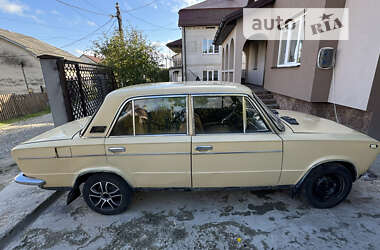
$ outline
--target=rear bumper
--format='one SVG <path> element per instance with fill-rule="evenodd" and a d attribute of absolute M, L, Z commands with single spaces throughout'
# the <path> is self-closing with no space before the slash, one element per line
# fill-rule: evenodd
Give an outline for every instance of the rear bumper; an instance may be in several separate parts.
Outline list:
<path fill-rule="evenodd" d="M 20 184 L 29 185 L 41 186 L 45 184 L 46 182 L 43 180 L 29 177 L 25 176 L 22 172 L 15 177 L 15 182 Z"/>

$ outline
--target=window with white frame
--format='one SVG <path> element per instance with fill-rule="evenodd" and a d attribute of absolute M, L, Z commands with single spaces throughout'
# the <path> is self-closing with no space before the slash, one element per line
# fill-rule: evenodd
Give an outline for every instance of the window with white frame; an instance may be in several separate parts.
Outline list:
<path fill-rule="evenodd" d="M 300 62 L 302 47 L 303 38 L 304 34 L 303 15 L 287 23 L 281 27 L 280 36 L 278 59 L 277 65 L 280 67 L 289 66 L 296 66 L 300 65 Z"/>
<path fill-rule="evenodd" d="M 218 70 L 213 70 L 215 71 L 209 70 L 204 70 L 203 73 L 203 79 L 201 80 L 206 81 L 218 81 L 218 72 L 219 74 Z"/>
<path fill-rule="evenodd" d="M 204 39 L 202 42 L 202 53 L 205 54 L 218 54 L 219 52 L 219 46 L 217 46 L 213 45 L 213 40 L 208 40 Z"/>

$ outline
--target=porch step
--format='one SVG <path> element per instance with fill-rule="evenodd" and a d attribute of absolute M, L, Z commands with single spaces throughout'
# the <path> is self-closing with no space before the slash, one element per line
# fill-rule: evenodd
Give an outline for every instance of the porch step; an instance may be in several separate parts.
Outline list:
<path fill-rule="evenodd" d="M 273 98 L 267 99 L 269 98 L 263 98 L 259 96 L 260 99 L 267 105 L 273 104 L 277 104 L 276 100 Z"/>
<path fill-rule="evenodd" d="M 275 104 L 266 104 L 268 108 L 273 109 L 280 109 L 280 107 L 277 103 Z"/>
<path fill-rule="evenodd" d="M 262 99 L 272 99 L 274 98 L 272 93 L 260 93 L 258 94 L 254 91 L 253 91 L 256 95 Z"/>
<path fill-rule="evenodd" d="M 269 108 L 274 109 L 279 109 L 280 107 L 276 100 L 271 92 L 267 90 L 262 87 L 250 84 L 246 84 L 246 86 L 250 88 Z"/>

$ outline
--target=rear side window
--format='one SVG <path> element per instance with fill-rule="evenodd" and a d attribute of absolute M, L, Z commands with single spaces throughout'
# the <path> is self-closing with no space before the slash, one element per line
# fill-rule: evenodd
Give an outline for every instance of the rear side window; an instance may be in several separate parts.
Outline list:
<path fill-rule="evenodd" d="M 110 136 L 145 135 L 174 134 L 187 134 L 187 120 L 186 97 L 161 97 L 157 98 L 147 98 L 134 100 L 127 103 L 120 114 L 115 124 Z"/>
<path fill-rule="evenodd" d="M 163 97 L 161 98 L 140 99 L 134 101 L 135 105 L 135 131 L 136 135 L 144 135 L 167 134 L 187 134 L 186 103 L 186 97 Z"/>

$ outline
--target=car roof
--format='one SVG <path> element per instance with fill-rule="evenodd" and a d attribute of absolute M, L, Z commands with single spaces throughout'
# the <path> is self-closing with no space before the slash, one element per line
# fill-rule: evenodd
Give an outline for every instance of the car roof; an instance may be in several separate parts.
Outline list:
<path fill-rule="evenodd" d="M 227 82 L 219 81 L 189 81 L 187 82 L 164 82 L 160 83 L 140 84 L 130 86 L 118 89 L 110 93 L 108 97 L 115 98 L 128 98 L 137 96 L 154 95 L 179 94 L 188 94 L 211 93 L 236 93 L 252 95 L 252 91 L 247 87 L 243 85 L 236 83 Z"/>

